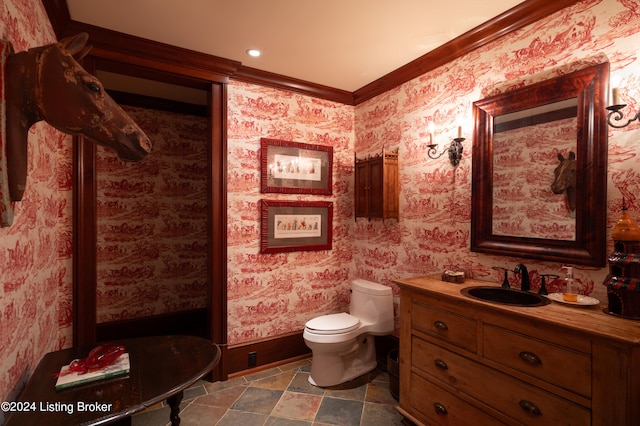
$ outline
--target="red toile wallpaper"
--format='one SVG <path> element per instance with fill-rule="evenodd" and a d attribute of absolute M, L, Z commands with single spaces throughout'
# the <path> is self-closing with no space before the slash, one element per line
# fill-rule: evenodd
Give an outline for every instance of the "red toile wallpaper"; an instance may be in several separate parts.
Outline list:
<path fill-rule="evenodd" d="M 575 241 L 576 237 L 575 211 L 570 208 L 566 192 L 555 194 L 552 189 L 555 176 L 554 171 L 560 163 L 558 156 L 569 157 L 571 152 L 576 153 L 576 119 L 566 119 L 507 131 L 494 135 L 493 150 L 494 159 L 493 194 L 494 199 L 493 218 L 493 234 L 523 237 L 535 236 L 539 238 Z"/>
<path fill-rule="evenodd" d="M 637 47 L 640 42 L 640 18 L 637 1 L 590 0 L 578 4 L 482 48 L 355 107 L 340 107 L 294 94 L 235 82 L 229 83 L 229 123 L 229 344 L 233 344 L 301 330 L 306 319 L 347 308 L 349 280 L 360 277 L 390 285 L 395 278 L 439 272 L 445 269 L 462 269 L 474 277 L 501 283 L 502 277 L 492 266 L 512 268 L 522 260 L 530 269 L 533 289 L 539 288 L 541 273 L 563 274 L 560 264 L 470 253 L 472 103 L 485 97 L 607 60 L 611 62 L 611 72 L 625 89 L 630 110 L 637 110 L 640 67 L 637 63 Z M 334 250 L 330 253 L 296 253 L 264 256 L 258 254 L 259 231 L 258 202 L 260 198 L 310 199 L 296 196 L 278 197 L 259 193 L 259 137 L 271 137 L 307 143 L 332 144 L 337 160 L 334 166 L 334 195 L 330 198 L 337 204 L 334 222 Z M 353 219 L 353 153 L 363 156 L 380 152 L 382 148 L 400 151 L 400 221 Z M 637 123 L 623 130 L 609 130 L 608 230 L 618 218 L 623 194 L 640 219 L 640 206 L 636 196 L 640 180 L 640 166 L 635 159 L 639 150 L 633 136 L 640 127 Z M 530 151 L 522 153 L 521 172 L 529 179 L 537 179 L 545 166 L 553 173 L 558 153 L 571 149 L 559 134 L 556 141 L 530 141 Z M 528 217 L 544 213 L 545 221 L 539 232 L 573 238 L 572 219 L 568 217 L 564 197 L 545 194 L 544 204 L 524 213 Z M 465 138 L 463 161 L 454 169 L 445 156 L 436 161 L 426 157 L 430 123 L 435 123 L 434 136 L 441 149 L 449 143 L 460 124 Z M 607 269 L 581 268 L 573 269 L 582 292 L 605 300 L 604 278 Z M 524 167 L 535 156 L 543 162 L 535 172 Z M 548 285 L 549 291 L 560 291 L 559 281 Z M 519 286 L 519 276 L 510 273 L 511 284 Z M 503 227 L 516 227 L 515 221 L 504 219 Z M 353 138 L 353 146 L 341 142 Z M 354 129 L 349 127 L 353 113 Z"/>
<path fill-rule="evenodd" d="M 561 273 L 560 264 L 470 253 L 472 101 L 605 60 L 610 61 L 612 86 L 619 87 L 628 116 L 640 110 L 640 66 L 637 55 L 640 44 L 640 3 L 636 0 L 585 0 L 355 107 L 347 106 L 273 89 L 231 81 L 228 88 L 228 334 L 231 345 L 300 331 L 309 318 L 347 308 L 349 281 L 358 277 L 391 285 L 394 278 L 438 272 L 446 268 L 464 270 L 475 277 L 499 283 L 503 277 L 492 266 L 512 267 L 521 260 L 529 267 L 534 290 L 540 284 L 540 273 Z M 100 257 L 110 263 L 101 269 L 101 322 L 198 306 L 203 289 L 199 275 L 201 235 L 198 222 L 203 206 L 196 196 L 201 182 L 195 177 L 202 173 L 193 136 L 200 124 L 183 121 L 166 135 L 167 123 L 143 115 L 136 118 L 146 131 L 168 139 L 167 157 L 139 165 L 144 171 L 136 177 L 123 177 L 108 155 L 101 157 L 100 167 L 111 175 L 100 190 L 115 197 L 101 205 L 101 226 L 107 230 L 100 243 Z M 70 139 L 41 123 L 31 130 L 29 141 L 29 174 L 25 200 L 17 205 L 15 226 L 0 230 L 0 339 L 0 395 L 3 400 L 13 398 L 44 353 L 71 344 L 72 167 Z M 259 143 L 262 136 L 334 147 L 333 196 L 260 194 Z M 259 199 L 321 200 L 334 202 L 333 249 L 328 251 L 259 255 Z M 379 153 L 382 148 L 400 150 L 400 221 L 353 219 L 353 156 Z M 633 218 L 640 221 L 639 122 L 622 129 L 609 129 L 607 221 L 609 241 L 624 196 Z M 45 44 L 56 39 L 41 5 L 19 0 L 6 0 L 0 4 L 0 32 L 18 51 Z M 434 139 L 443 148 L 461 125 L 465 139 L 463 161 L 454 169 L 445 156 L 435 161 L 426 156 L 430 123 L 434 123 Z M 574 273 L 582 292 L 604 300 L 606 269 L 574 268 Z M 165 254 L 165 248 L 183 249 L 176 259 Z M 165 175 L 165 167 L 175 167 L 180 177 Z M 160 196 L 171 193 L 178 196 L 176 205 Z M 538 151 L 549 154 L 555 149 L 544 143 Z M 187 158 L 170 158 L 183 147 Z M 161 204 L 170 204 L 167 215 L 161 213 Z M 141 242 L 144 235 L 153 235 L 152 243 Z M 556 205 L 549 213 L 562 212 L 562 205 Z M 519 280 L 511 273 L 511 282 L 517 286 Z M 168 287 L 171 298 L 160 295 Z M 548 290 L 558 291 L 556 282 Z M 560 217 L 548 221 L 560 224 Z"/>
<path fill-rule="evenodd" d="M 301 331 L 306 321 L 318 315 L 337 311 L 347 306 L 349 281 L 353 275 L 352 239 L 353 219 L 352 181 L 353 167 L 353 107 L 281 91 L 232 81 L 229 85 L 228 124 L 228 339 L 229 345 Z M 262 137 L 333 147 L 333 192 L 332 196 L 260 193 L 260 141 Z M 269 254 L 259 254 L 260 230 L 259 199 L 278 200 L 333 201 L 333 249 L 329 251 L 315 251 Z"/>
<path fill-rule="evenodd" d="M 528 265 L 534 290 L 541 286 L 540 274 L 551 273 L 563 275 L 562 264 L 470 253 L 471 175 L 471 141 L 473 130 L 472 103 L 485 97 L 604 61 L 610 61 L 612 81 L 625 92 L 628 114 L 635 114 L 639 108 L 640 86 L 638 48 L 640 41 L 640 6 L 638 1 L 588 0 L 577 4 L 419 77 L 356 107 L 355 152 L 379 150 L 383 144 L 400 151 L 401 217 L 399 223 L 376 221 L 358 221 L 354 233 L 354 256 L 357 276 L 387 283 L 395 278 L 437 272 L 447 269 L 463 270 L 474 277 L 498 283 L 502 281 L 501 272 L 492 270 L 493 266 L 511 268 L 521 261 Z M 640 182 L 638 122 L 624 129 L 609 129 L 607 224 L 608 234 L 608 253 L 612 252 L 611 228 L 619 217 L 623 195 L 628 201 L 632 215 L 638 220 L 640 216 L 640 203 L 637 196 Z M 527 141 L 527 149 L 520 154 L 512 172 L 526 174 L 528 179 L 542 179 L 541 166 L 528 167 L 533 157 L 538 157 L 550 168 L 557 164 L 557 151 L 566 154 L 567 147 L 559 136 L 556 141 Z M 545 215 L 545 233 L 571 234 L 562 202 L 556 198 L 527 208 L 524 224 L 505 215 L 500 224 L 504 228 L 522 228 L 533 216 Z M 465 139 L 463 158 L 458 168 L 453 168 L 445 155 L 438 160 L 429 159 L 426 154 L 429 136 L 428 123 L 434 123 L 434 138 L 442 150 L 456 134 L 457 126 L 461 125 Z M 606 291 L 603 284 L 607 269 L 577 267 L 573 269 L 582 294 L 590 294 L 606 303 Z M 504 198 L 512 201 L 521 196 L 502 183 L 493 191 L 502 191 Z M 519 277 L 512 273 L 508 277 L 515 286 L 519 285 Z M 558 280 L 547 287 L 551 291 L 560 291 Z M 517 188 L 528 196 L 531 188 Z"/>
<path fill-rule="evenodd" d="M 72 273 L 71 244 L 72 208 L 71 197 L 71 138 L 59 132 L 42 121 L 30 128 L 28 139 L 28 173 L 25 193 L 22 201 L 14 204 L 14 221 L 12 227 L 0 228 L 0 342 L 0 401 L 11 400 L 16 397 L 44 354 L 71 344 L 71 279 Z M 0 3 L 0 37 L 11 43 L 15 53 L 54 42 L 55 36 L 41 3 L 18 0 L 6 0 Z M 0 424 L 4 423 L 4 413 L 0 411 Z"/>
<path fill-rule="evenodd" d="M 206 271 L 207 223 L 207 181 L 208 171 L 207 148 L 208 126 L 206 118 L 167 112 L 122 106 L 153 142 L 153 152 L 138 164 L 120 161 L 114 151 L 99 147 L 96 163 L 97 187 L 97 323 L 150 316 L 206 307 L 207 283 Z"/>

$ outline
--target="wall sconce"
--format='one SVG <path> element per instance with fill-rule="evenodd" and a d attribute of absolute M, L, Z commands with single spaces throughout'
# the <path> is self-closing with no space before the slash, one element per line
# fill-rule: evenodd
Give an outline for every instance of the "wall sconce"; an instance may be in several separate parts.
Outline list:
<path fill-rule="evenodd" d="M 613 101 L 613 105 L 606 107 L 606 109 L 610 111 L 607 117 L 607 122 L 611 127 L 618 128 L 623 128 L 627 126 L 632 122 L 636 120 L 640 119 L 640 111 L 633 117 L 627 120 L 627 122 L 623 124 L 616 124 L 623 120 L 624 116 L 621 110 L 628 105 L 622 103 L 621 105 L 619 95 L 619 88 L 612 88 Z M 612 118 L 614 119 L 612 122 Z"/>
<path fill-rule="evenodd" d="M 448 152 L 450 163 L 455 167 L 458 165 L 462 157 L 463 147 L 462 142 L 466 139 L 461 137 L 461 128 L 459 125 L 458 130 L 458 137 L 453 139 L 450 145 L 438 154 L 437 151 L 437 144 L 433 144 L 432 132 L 430 135 L 430 144 L 426 146 L 429 148 L 427 153 L 430 159 L 437 159 L 441 157 L 445 152 Z"/>

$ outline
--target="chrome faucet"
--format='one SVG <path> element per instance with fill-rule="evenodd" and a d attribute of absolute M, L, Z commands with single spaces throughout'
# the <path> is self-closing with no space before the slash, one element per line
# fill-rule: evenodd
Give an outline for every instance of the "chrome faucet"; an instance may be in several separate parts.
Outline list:
<path fill-rule="evenodd" d="M 515 266 L 514 273 L 519 274 L 521 274 L 521 290 L 524 291 L 529 291 L 530 289 L 530 283 L 528 271 L 525 265 L 520 263 Z"/>

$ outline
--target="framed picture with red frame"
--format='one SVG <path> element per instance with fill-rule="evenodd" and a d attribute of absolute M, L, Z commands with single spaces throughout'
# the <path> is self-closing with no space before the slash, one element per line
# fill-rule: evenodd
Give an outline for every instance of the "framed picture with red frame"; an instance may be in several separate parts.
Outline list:
<path fill-rule="evenodd" d="M 315 145 L 276 139 L 262 138 L 260 163 L 261 167 L 261 193 L 282 193 L 328 195 L 332 195 L 332 177 L 333 147 L 329 146 Z"/>
<path fill-rule="evenodd" d="M 332 249 L 332 233 L 333 203 L 325 201 L 288 201 L 260 200 L 260 206 L 261 226 L 260 253 L 273 253 L 299 251 L 319 251 Z"/>

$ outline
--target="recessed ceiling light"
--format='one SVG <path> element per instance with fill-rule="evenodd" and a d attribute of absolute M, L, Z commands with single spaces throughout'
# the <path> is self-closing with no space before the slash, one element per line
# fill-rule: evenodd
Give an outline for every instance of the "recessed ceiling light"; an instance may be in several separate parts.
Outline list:
<path fill-rule="evenodd" d="M 245 52 L 250 56 L 254 57 L 258 57 L 261 55 L 261 51 L 257 49 L 249 49 Z"/>

